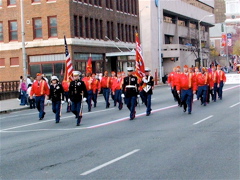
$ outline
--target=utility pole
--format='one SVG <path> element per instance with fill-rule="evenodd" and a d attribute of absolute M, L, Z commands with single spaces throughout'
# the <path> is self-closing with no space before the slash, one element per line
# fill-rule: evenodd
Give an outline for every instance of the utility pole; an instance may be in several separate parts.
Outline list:
<path fill-rule="evenodd" d="M 25 0 L 20 0 L 21 15 L 21 26 L 22 42 L 22 59 L 23 63 L 22 61 L 23 65 L 23 76 L 25 80 L 27 77 L 27 72 L 26 57 L 25 41 L 25 28 L 24 13 L 24 7 L 23 3 L 24 3 L 23 1 Z"/>

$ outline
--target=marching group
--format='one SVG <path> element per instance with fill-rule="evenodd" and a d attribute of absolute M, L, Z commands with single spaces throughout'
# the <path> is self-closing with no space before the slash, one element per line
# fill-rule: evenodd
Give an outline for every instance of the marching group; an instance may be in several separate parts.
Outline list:
<path fill-rule="evenodd" d="M 146 68 L 145 71 L 145 76 L 139 80 L 134 74 L 133 76 L 134 70 L 132 66 L 127 68 L 128 74 L 126 77 L 124 72 L 119 72 L 117 74 L 113 71 L 110 78 L 107 71 L 104 72 L 104 76 L 100 79 L 96 79 L 96 74 L 88 73 L 87 72 L 86 76 L 81 78 L 81 73 L 78 71 L 73 71 L 72 78 L 74 78 L 70 81 L 64 81 L 63 80 L 61 84 L 57 76 L 52 76 L 50 86 L 48 83 L 43 77 L 43 75 L 39 73 L 36 74 L 36 78 L 31 87 L 29 95 L 29 99 L 31 100 L 35 99 L 36 107 L 39 112 L 39 120 L 43 119 L 45 115 L 44 108 L 46 100 L 52 103 L 52 110 L 55 115 L 55 122 L 59 124 L 62 109 L 62 105 L 65 101 L 67 104 L 67 112 L 72 112 L 77 120 L 75 125 L 80 126 L 81 121 L 82 117 L 82 109 L 83 102 L 87 102 L 88 108 L 88 112 L 92 111 L 92 104 L 95 108 L 97 105 L 97 98 L 99 93 L 102 92 L 106 104 L 106 108 L 109 108 L 110 106 L 109 98 L 112 97 L 115 106 L 119 105 L 117 106 L 120 111 L 123 107 L 124 102 L 130 111 L 130 120 L 134 120 L 136 112 L 135 108 L 138 102 L 139 103 L 137 99 L 141 96 L 142 102 L 147 106 L 146 112 L 146 116 L 149 116 L 151 113 L 151 99 L 152 91 L 154 87 L 154 81 L 152 76 L 150 76 L 150 69 Z"/>
<path fill-rule="evenodd" d="M 126 77 L 124 72 L 112 72 L 110 78 L 107 71 L 104 72 L 104 76 L 100 79 L 96 78 L 96 74 L 92 73 L 87 73 L 86 76 L 81 78 L 81 73 L 78 71 L 73 71 L 72 77 L 73 77 L 72 81 L 63 81 L 60 83 L 57 76 L 52 76 L 50 86 L 42 74 L 37 73 L 35 81 L 32 84 L 28 93 L 30 101 L 34 101 L 39 112 L 39 120 L 43 119 L 45 115 L 44 108 L 46 100 L 52 103 L 52 110 L 55 115 L 55 122 L 59 124 L 63 103 L 67 102 L 67 112 L 71 112 L 75 115 L 76 121 L 76 125 L 80 127 L 82 116 L 83 102 L 87 102 L 88 112 L 92 111 L 92 106 L 96 108 L 98 94 L 102 92 L 105 102 L 106 108 L 110 107 L 109 97 L 113 98 L 114 106 L 117 106 L 120 111 L 125 103 L 130 112 L 130 120 L 134 120 L 136 113 L 136 108 L 140 97 L 146 108 L 146 116 L 151 115 L 151 97 L 153 93 L 154 85 L 154 79 L 150 74 L 150 69 L 145 67 L 145 73 L 142 78 L 138 78 L 134 73 L 134 67 L 127 67 L 128 74 Z M 168 75 L 168 83 L 171 87 L 171 91 L 175 101 L 177 101 L 179 107 L 183 107 L 184 112 L 188 111 L 190 115 L 192 111 L 192 105 L 194 94 L 198 95 L 196 99 L 201 101 L 201 105 L 206 106 L 210 101 L 210 95 L 212 101 L 216 103 L 217 97 L 222 100 L 222 91 L 226 78 L 225 74 L 221 69 L 220 65 L 209 68 L 201 68 L 201 72 L 198 67 L 190 68 L 186 65 L 184 65 L 182 73 L 180 66 L 175 67 L 172 72 Z"/>
<path fill-rule="evenodd" d="M 198 67 L 190 68 L 186 64 L 183 68 L 183 72 L 180 71 L 180 66 L 173 68 L 173 72 L 169 73 L 168 82 L 171 87 L 172 95 L 173 93 L 174 100 L 178 102 L 178 106 L 181 107 L 183 106 L 183 110 L 185 113 L 188 109 L 188 114 L 191 114 L 192 110 L 192 105 L 194 93 L 197 95 L 197 100 L 201 100 L 201 105 L 206 106 L 210 101 L 210 95 L 212 101 L 216 103 L 217 97 L 222 101 L 222 95 L 224 83 L 226 82 L 226 78 L 225 73 L 221 70 L 221 66 L 217 64 L 217 67 L 212 65 L 209 69 L 205 68 L 201 68 L 201 73 Z"/>

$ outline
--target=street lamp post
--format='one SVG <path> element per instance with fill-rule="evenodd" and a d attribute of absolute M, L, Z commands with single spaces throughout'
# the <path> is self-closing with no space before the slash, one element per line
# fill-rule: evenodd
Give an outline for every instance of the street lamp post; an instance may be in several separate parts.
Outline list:
<path fill-rule="evenodd" d="M 23 69 L 23 76 L 25 80 L 27 77 L 27 70 L 26 66 L 27 68 L 26 61 L 26 56 L 25 41 L 25 30 L 24 15 L 24 8 L 23 4 L 25 2 L 23 2 L 24 0 L 19 1 L 21 2 L 20 6 L 21 10 L 21 26 L 22 42 L 22 53 Z"/>
<path fill-rule="evenodd" d="M 211 14 L 209 15 L 204 16 L 201 20 L 198 21 L 199 36 L 199 48 L 200 62 L 200 67 L 202 65 L 203 68 L 203 59 L 202 54 L 201 39 L 201 31 L 200 24 L 203 20 L 204 19 L 207 17 L 211 17 L 214 15 Z"/>

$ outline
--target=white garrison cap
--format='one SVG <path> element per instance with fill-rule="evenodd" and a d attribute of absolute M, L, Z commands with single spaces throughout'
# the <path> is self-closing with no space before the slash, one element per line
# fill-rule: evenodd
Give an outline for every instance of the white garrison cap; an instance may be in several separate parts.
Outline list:
<path fill-rule="evenodd" d="M 82 74 L 81 73 L 80 71 L 73 71 L 73 76 L 77 76 Z"/>
<path fill-rule="evenodd" d="M 151 71 L 149 67 L 145 67 L 145 72 L 150 72 Z"/>
<path fill-rule="evenodd" d="M 132 67 L 127 67 L 127 71 L 131 72 L 132 71 L 135 69 Z"/>
<path fill-rule="evenodd" d="M 51 81 L 54 80 L 60 81 L 59 80 L 57 76 L 52 76 L 51 79 Z"/>

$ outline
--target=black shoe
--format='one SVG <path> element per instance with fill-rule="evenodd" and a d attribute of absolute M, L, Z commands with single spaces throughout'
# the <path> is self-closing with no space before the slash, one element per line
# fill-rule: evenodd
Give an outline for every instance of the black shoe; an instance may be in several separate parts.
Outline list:
<path fill-rule="evenodd" d="M 94 104 L 94 107 L 96 107 L 96 104 Z"/>
<path fill-rule="evenodd" d="M 183 112 L 186 112 L 186 109 L 185 106 Z"/>
<path fill-rule="evenodd" d="M 88 109 L 88 112 L 91 112 L 91 109 Z"/>
<path fill-rule="evenodd" d="M 59 121 L 56 121 L 56 123 L 59 123 Z"/>
<path fill-rule="evenodd" d="M 149 116 L 150 114 L 150 112 L 146 113 L 146 116 Z"/>
<path fill-rule="evenodd" d="M 123 104 L 122 102 L 119 106 L 119 110 L 121 110 L 123 108 Z"/>
<path fill-rule="evenodd" d="M 188 112 L 188 114 L 191 114 L 191 112 Z"/>
<path fill-rule="evenodd" d="M 80 124 L 76 124 L 76 126 L 80 126 Z"/>
<path fill-rule="evenodd" d="M 39 120 L 42 120 L 44 118 L 39 118 Z"/>

